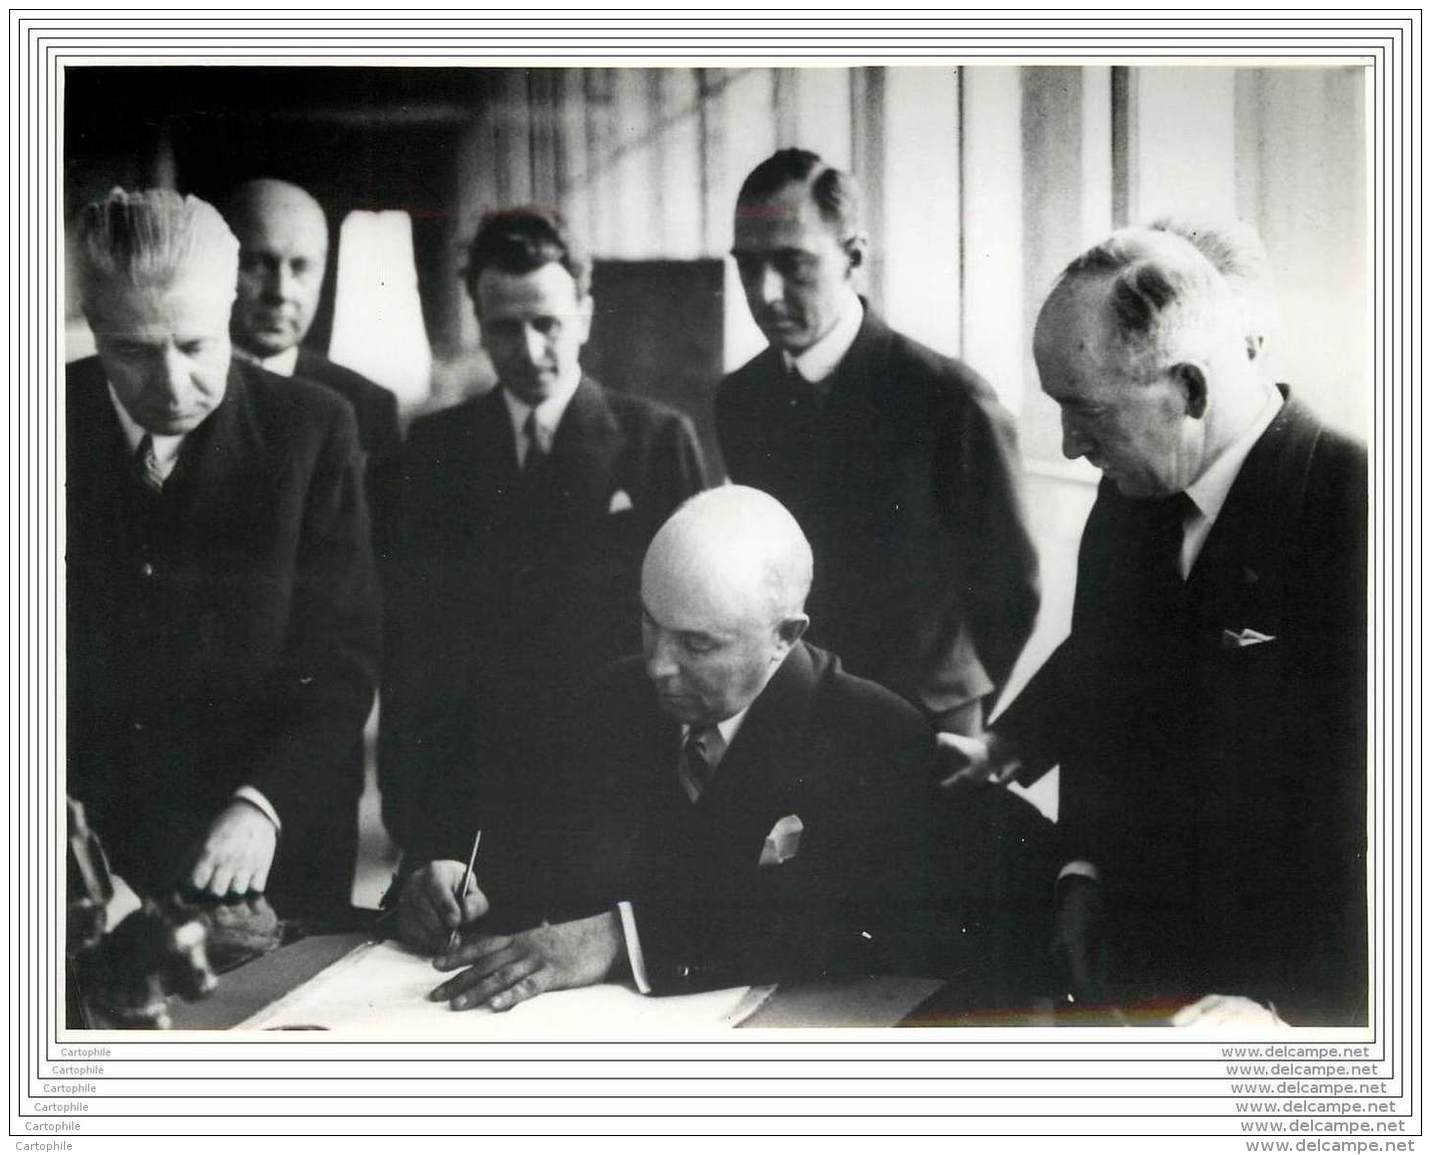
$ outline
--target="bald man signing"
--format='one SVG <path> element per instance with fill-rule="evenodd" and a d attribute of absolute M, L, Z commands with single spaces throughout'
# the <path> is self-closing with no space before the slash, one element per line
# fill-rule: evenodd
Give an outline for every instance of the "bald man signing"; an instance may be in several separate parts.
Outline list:
<path fill-rule="evenodd" d="M 402 906 L 402 935 L 415 947 L 438 950 L 437 969 L 460 972 L 432 992 L 458 1009 L 484 1005 L 500 1010 L 543 991 L 629 976 L 641 992 L 670 993 L 835 974 L 919 971 L 924 947 L 923 872 L 933 734 L 914 707 L 875 684 L 843 673 L 838 659 L 803 642 L 812 565 L 809 547 L 792 516 L 768 494 L 742 487 L 723 487 L 691 498 L 663 525 L 646 554 L 641 581 L 644 655 L 609 666 L 573 718 L 571 749 L 548 837 L 531 849 L 531 887 L 522 895 L 471 894 L 457 903 L 464 863 L 433 862 L 409 878 Z M 462 927 L 460 946 L 447 953 L 444 943 L 452 927 Z M 522 924 L 529 928 L 510 935 L 495 930 Z"/>
<path fill-rule="evenodd" d="M 371 466 L 391 462 L 399 452 L 401 440 L 396 395 L 355 371 L 302 344 L 316 317 L 328 255 L 328 228 L 323 207 L 301 187 L 279 180 L 261 177 L 234 188 L 225 207 L 225 217 L 240 243 L 240 268 L 230 330 L 236 355 L 283 377 L 294 377 L 319 384 L 343 397 L 354 408 L 361 443 Z"/>

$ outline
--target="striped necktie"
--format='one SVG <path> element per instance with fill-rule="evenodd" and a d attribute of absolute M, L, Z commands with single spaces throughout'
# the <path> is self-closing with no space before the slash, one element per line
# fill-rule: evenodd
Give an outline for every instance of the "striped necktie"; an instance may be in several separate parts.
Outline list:
<path fill-rule="evenodd" d="M 541 465 L 545 460 L 547 455 L 539 436 L 539 429 L 534 409 L 529 412 L 523 428 L 526 449 L 523 465 L 523 470 L 531 470 Z"/>
<path fill-rule="evenodd" d="M 142 437 L 135 451 L 133 459 L 133 471 L 136 478 L 145 489 L 156 495 L 162 493 L 166 479 L 160 467 L 155 450 L 152 435 L 146 432 Z"/>
<path fill-rule="evenodd" d="M 683 787 L 693 803 L 699 800 L 713 780 L 715 771 L 724 752 L 724 741 L 717 726 L 710 726 L 691 728 L 683 744 L 678 770 Z"/>

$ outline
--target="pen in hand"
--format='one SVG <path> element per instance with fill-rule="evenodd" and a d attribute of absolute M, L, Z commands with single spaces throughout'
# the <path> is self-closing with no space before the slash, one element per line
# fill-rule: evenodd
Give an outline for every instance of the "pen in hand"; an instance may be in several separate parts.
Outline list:
<path fill-rule="evenodd" d="M 468 862 L 457 892 L 457 900 L 459 907 L 459 918 L 461 911 L 461 906 L 470 888 L 476 859 L 482 836 L 482 830 L 478 829 L 475 835 Z M 460 925 L 452 929 L 447 942 L 446 953 L 450 954 L 458 946 Z"/>

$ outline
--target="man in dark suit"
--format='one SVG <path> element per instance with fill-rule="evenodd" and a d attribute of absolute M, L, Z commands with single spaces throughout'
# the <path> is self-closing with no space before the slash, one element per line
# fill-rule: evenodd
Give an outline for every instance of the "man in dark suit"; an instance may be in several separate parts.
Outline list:
<path fill-rule="evenodd" d="M 604 670 L 578 709 L 561 719 L 571 739 L 545 837 L 532 843 L 526 867 L 530 888 L 519 894 L 491 894 L 479 860 L 480 890 L 460 896 L 463 862 L 435 863 L 412 879 L 402 910 L 402 934 L 417 947 L 440 951 L 438 969 L 468 968 L 433 993 L 462 1007 L 486 1004 L 500 1010 L 534 994 L 629 973 L 643 992 L 665 993 L 838 974 L 925 970 L 928 921 L 926 883 L 934 735 L 914 707 L 880 686 L 844 673 L 837 658 L 803 643 L 812 564 L 809 545 L 789 512 L 764 492 L 725 486 L 689 500 L 660 530 L 646 556 L 641 582 L 643 655 Z M 461 946 L 448 952 L 447 935 L 464 927 Z"/>
<path fill-rule="evenodd" d="M 516 208 L 485 217 L 469 249 L 466 277 L 498 388 L 414 425 L 397 485 L 393 566 L 385 576 L 390 622 L 383 697 L 381 760 L 385 818 L 409 865 L 450 856 L 465 859 L 477 826 L 492 840 L 517 835 L 546 804 L 545 744 L 586 675 L 637 645 L 639 567 L 646 544 L 672 510 L 706 483 L 691 421 L 668 408 L 607 389 L 582 374 L 579 358 L 592 315 L 587 269 L 554 213 Z"/>
<path fill-rule="evenodd" d="M 852 178 L 803 150 L 786 149 L 763 161 L 747 178 L 737 199 L 733 252 L 751 312 L 771 346 L 720 384 L 715 410 L 722 453 L 733 480 L 771 492 L 789 507 L 807 532 L 821 564 L 810 599 L 815 642 L 841 655 L 851 672 L 876 680 L 908 698 L 941 730 L 978 733 L 985 705 L 1002 686 L 1033 627 L 1038 605 L 1037 557 L 1024 522 L 1014 426 L 986 383 L 971 369 L 891 330 L 856 294 L 854 284 L 867 252 L 858 188 Z"/>
<path fill-rule="evenodd" d="M 1034 340 L 1043 389 L 1062 409 L 1065 456 L 1089 458 L 1105 475 L 1082 538 L 1072 633 L 1002 718 L 987 744 L 961 744 L 976 761 L 970 772 L 1031 778 L 1060 763 L 1060 824 L 1065 831 L 1058 934 L 1076 996 L 1172 1015 L 1175 1025 L 1267 1021 L 1354 1024 L 1366 1017 L 1366 462 L 1364 448 L 1321 426 L 1284 388 L 1265 382 L 1259 363 L 1261 325 L 1204 256 L 1181 237 L 1137 229 L 1120 232 L 1071 263 L 1042 310 Z"/>
<path fill-rule="evenodd" d="M 325 273 L 328 250 L 328 228 L 323 208 L 304 189 L 283 181 L 263 177 L 240 184 L 230 195 L 224 213 L 241 246 L 237 297 L 231 320 L 231 333 L 237 355 L 281 376 L 313 381 L 343 397 L 352 407 L 357 418 L 360 440 L 371 467 L 381 468 L 396 459 L 402 445 L 396 397 L 392 392 L 301 344 L 315 317 Z"/>
<path fill-rule="evenodd" d="M 162 190 L 131 194 L 117 191 L 82 214 L 78 239 L 85 310 L 99 355 L 67 367 L 68 782 L 106 838 L 114 869 L 151 894 L 180 886 L 221 896 L 268 890 L 279 909 L 346 901 L 352 875 L 359 782 L 346 758 L 372 702 L 379 637 L 379 608 L 361 482 L 361 459 L 351 409 L 329 393 L 231 360 L 228 327 L 238 263 L 238 243 L 211 205 Z"/>

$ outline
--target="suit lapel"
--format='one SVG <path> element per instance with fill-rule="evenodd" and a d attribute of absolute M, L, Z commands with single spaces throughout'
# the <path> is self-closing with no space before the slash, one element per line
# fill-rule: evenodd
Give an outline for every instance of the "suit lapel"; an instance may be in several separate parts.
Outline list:
<path fill-rule="evenodd" d="M 561 516 L 574 516 L 588 503 L 600 503 L 602 514 L 611 495 L 613 466 L 622 444 L 620 428 L 600 388 L 589 378 L 583 378 L 564 413 L 553 441 L 541 492 Z"/>
<path fill-rule="evenodd" d="M 1320 433 L 1300 405 L 1289 398 L 1245 461 L 1188 579 L 1194 608 L 1204 629 L 1238 631 L 1249 628 L 1275 636 L 1280 629 L 1282 592 L 1286 581 L 1286 545 L 1294 526 L 1300 521 L 1309 469 Z"/>
<path fill-rule="evenodd" d="M 775 821 L 789 812 L 799 795 L 799 781 L 805 765 L 803 753 L 819 673 L 811 650 L 802 643 L 796 645 L 749 711 L 699 806 L 711 818 L 732 831 L 737 845 L 756 849 Z"/>
<path fill-rule="evenodd" d="M 250 403 L 244 366 L 236 360 L 231 363 L 224 400 L 208 418 L 184 439 L 178 462 L 165 487 L 176 487 L 186 517 L 201 518 L 216 506 L 233 507 L 239 494 L 245 506 L 272 492 L 274 480 L 283 467 L 268 439 L 264 437 Z"/>

